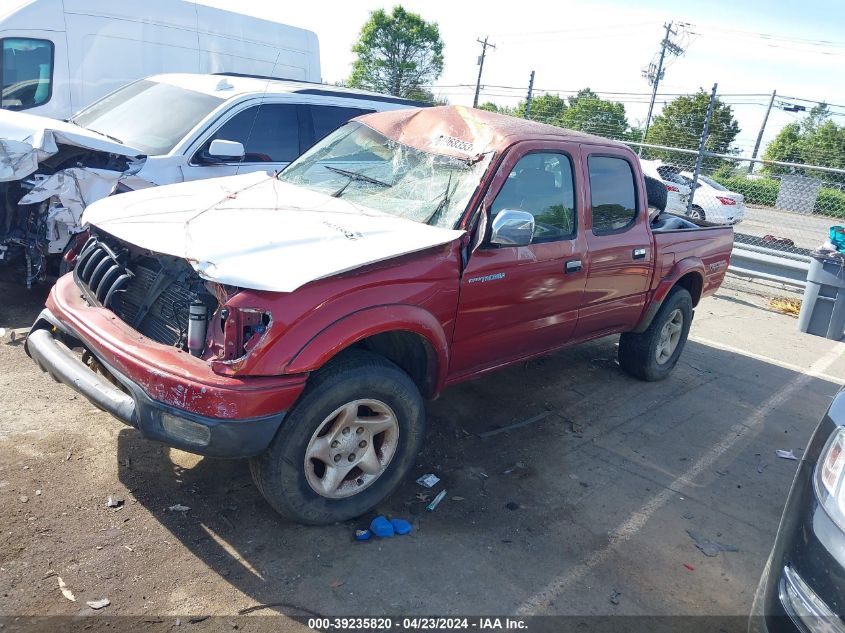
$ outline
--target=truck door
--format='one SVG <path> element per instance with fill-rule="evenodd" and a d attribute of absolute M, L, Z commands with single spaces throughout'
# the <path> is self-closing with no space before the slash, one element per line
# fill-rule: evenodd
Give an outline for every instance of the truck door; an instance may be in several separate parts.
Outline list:
<path fill-rule="evenodd" d="M 585 265 L 587 274 L 586 285 L 575 335 L 576 340 L 632 328 L 639 321 L 653 268 L 654 256 L 651 234 L 648 228 L 648 212 L 645 201 L 644 184 L 635 165 L 636 158 L 624 149 L 585 146 L 582 149 L 584 180 L 587 186 L 587 219 Z"/>
<path fill-rule="evenodd" d="M 562 346 L 570 339 L 576 324 L 585 278 L 581 263 L 584 237 L 578 227 L 579 215 L 583 212 L 582 175 L 579 169 L 579 147 L 575 144 L 533 142 L 518 145 L 505 156 L 482 203 L 487 227 L 499 212 L 508 209 L 527 211 L 535 217 L 535 230 L 532 242 L 524 246 L 497 246 L 489 243 L 489 236 L 471 255 L 461 281 L 460 300 L 453 340 L 450 374 L 459 377 Z"/>

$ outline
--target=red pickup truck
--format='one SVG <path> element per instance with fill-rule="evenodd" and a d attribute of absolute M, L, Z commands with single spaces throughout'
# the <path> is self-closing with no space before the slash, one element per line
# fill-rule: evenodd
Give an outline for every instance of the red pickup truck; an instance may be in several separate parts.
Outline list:
<path fill-rule="evenodd" d="M 26 343 L 27 353 L 45 370 L 150 439 L 202 455 L 249 458 L 254 481 L 270 504 L 285 517 L 316 525 L 359 516 L 387 497 L 411 467 L 424 439 L 425 398 L 435 398 L 445 387 L 504 366 L 588 340 L 620 333 L 619 360 L 623 369 L 643 380 L 663 379 L 675 365 L 684 346 L 697 302 L 718 288 L 727 270 L 733 237 L 731 228 L 706 228 L 660 212 L 666 192 L 649 197 L 637 156 L 621 143 L 461 106 L 367 114 L 329 135 L 278 175 L 246 175 L 121 194 L 90 205 L 84 217 L 92 232 L 72 271 L 58 280 Z"/>

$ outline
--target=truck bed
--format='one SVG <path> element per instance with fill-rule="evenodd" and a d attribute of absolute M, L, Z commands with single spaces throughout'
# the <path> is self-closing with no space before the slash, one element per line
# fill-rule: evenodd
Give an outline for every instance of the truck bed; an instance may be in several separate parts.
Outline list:
<path fill-rule="evenodd" d="M 715 292 L 723 280 L 729 264 L 733 243 L 734 232 L 732 227 L 715 226 L 713 227 L 704 227 L 658 230 L 653 232 L 656 253 L 658 258 L 656 267 L 654 283 L 655 287 L 667 275 L 671 273 L 673 267 L 683 260 L 700 261 L 704 269 L 704 280 L 702 296 Z"/>

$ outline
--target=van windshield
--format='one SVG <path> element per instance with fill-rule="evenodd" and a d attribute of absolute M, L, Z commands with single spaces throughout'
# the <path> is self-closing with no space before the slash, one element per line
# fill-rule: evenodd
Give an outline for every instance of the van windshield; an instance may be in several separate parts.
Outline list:
<path fill-rule="evenodd" d="M 47 40 L 27 38 L 5 38 L 0 40 L 2 51 L 2 66 L 0 66 L 0 82 L 2 86 L 2 95 L 0 107 L 11 110 L 23 110 L 45 104 L 49 101 L 52 89 L 53 61 L 54 56 L 53 43 Z"/>
<path fill-rule="evenodd" d="M 94 103 L 71 118 L 71 122 L 140 150 L 148 155 L 159 155 L 168 153 L 204 118 L 222 103 L 223 99 L 169 84 L 146 80 L 140 80 L 126 86 Z"/>

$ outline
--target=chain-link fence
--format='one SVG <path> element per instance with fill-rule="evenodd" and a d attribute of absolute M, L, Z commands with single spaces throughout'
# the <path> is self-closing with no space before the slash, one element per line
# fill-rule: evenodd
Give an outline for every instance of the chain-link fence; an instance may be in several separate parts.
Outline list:
<path fill-rule="evenodd" d="M 845 171 L 817 166 L 783 163 L 773 164 L 740 156 L 704 154 L 697 182 L 693 188 L 693 178 L 698 151 L 628 142 L 642 156 L 644 170 L 660 178 L 667 187 L 672 207 L 670 211 L 712 223 L 734 225 L 736 243 L 765 247 L 773 250 L 807 255 L 826 241 L 830 226 L 845 222 Z"/>
<path fill-rule="evenodd" d="M 799 288 L 810 253 L 827 242 L 831 225 L 845 224 L 845 170 L 813 164 L 751 158 L 752 147 L 734 143 L 738 131 L 730 110 L 714 95 L 700 92 L 689 96 L 688 103 L 694 105 L 686 112 L 674 112 L 671 125 L 652 126 L 644 143 L 642 130 L 630 128 L 621 104 L 587 95 L 595 101 L 589 107 L 573 108 L 573 97 L 564 98 L 552 93 L 534 95 L 527 110 L 529 118 L 625 142 L 640 155 L 645 173 L 661 180 L 668 189 L 668 212 L 687 216 L 699 222 L 733 226 L 735 231 L 734 269 L 771 282 L 791 277 Z M 845 164 L 845 143 L 833 142 L 817 149 L 811 156 L 828 164 Z M 507 111 L 514 116 L 526 116 L 525 101 Z M 743 253 L 756 260 L 748 271 L 740 260 Z"/>

